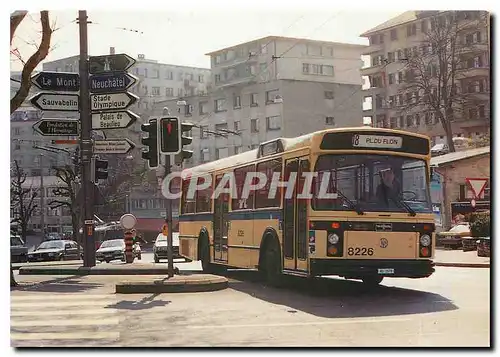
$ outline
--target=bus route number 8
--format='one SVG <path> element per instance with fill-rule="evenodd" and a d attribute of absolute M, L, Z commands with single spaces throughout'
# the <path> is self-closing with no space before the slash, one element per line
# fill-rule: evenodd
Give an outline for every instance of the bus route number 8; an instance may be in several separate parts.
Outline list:
<path fill-rule="evenodd" d="M 352 139 L 353 145 L 354 146 L 358 146 L 359 144 L 359 134 L 355 134 L 357 135 L 354 135 Z"/>

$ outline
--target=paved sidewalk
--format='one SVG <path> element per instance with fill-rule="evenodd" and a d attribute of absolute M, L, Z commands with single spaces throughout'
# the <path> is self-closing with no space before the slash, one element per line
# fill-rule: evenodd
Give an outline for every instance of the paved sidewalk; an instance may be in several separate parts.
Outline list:
<path fill-rule="evenodd" d="M 434 261 L 437 266 L 465 267 L 477 267 L 490 268 L 490 257 L 477 257 L 477 251 L 472 251 L 464 252 L 461 250 L 448 250 L 436 249 Z"/>

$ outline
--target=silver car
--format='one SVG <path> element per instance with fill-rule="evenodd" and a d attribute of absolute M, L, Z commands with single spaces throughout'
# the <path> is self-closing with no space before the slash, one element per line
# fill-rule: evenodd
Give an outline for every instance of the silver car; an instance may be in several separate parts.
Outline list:
<path fill-rule="evenodd" d="M 168 259 L 167 246 L 168 248 L 167 241 L 167 237 L 161 233 L 157 237 L 153 246 L 154 258 L 155 263 L 159 263 L 160 259 Z M 182 258 L 179 253 L 179 232 L 172 232 L 173 240 L 173 258 Z"/>

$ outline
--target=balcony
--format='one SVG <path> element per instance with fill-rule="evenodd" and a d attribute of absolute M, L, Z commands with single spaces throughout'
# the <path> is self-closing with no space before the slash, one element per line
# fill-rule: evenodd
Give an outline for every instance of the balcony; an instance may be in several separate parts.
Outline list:
<path fill-rule="evenodd" d="M 226 69 L 240 64 L 249 63 L 257 63 L 259 60 L 259 56 L 252 56 L 248 57 L 244 57 L 234 58 L 235 59 L 225 61 L 216 65 L 214 68 L 221 69 Z"/>
<path fill-rule="evenodd" d="M 458 51 L 457 51 L 459 55 L 474 53 L 478 54 L 481 53 L 489 52 L 490 48 L 489 44 L 485 42 L 480 42 L 482 43 L 463 44 L 459 45 L 461 47 L 458 47 Z"/>
<path fill-rule="evenodd" d="M 248 75 L 244 77 L 233 77 L 228 79 L 222 80 L 214 84 L 217 88 L 221 88 L 235 85 L 243 83 L 249 83 L 255 81 L 256 81 L 256 76 L 252 75 Z"/>
<path fill-rule="evenodd" d="M 462 68 L 457 71 L 457 79 L 461 80 L 462 79 L 466 78 L 481 77 L 489 77 L 490 75 L 490 68 L 487 66 L 484 66 L 480 67 Z"/>
<path fill-rule="evenodd" d="M 363 55 L 371 55 L 371 54 L 383 51 L 384 47 L 384 44 L 372 44 L 365 48 L 362 54 Z"/>
<path fill-rule="evenodd" d="M 379 64 L 379 65 L 368 67 L 362 68 L 361 71 L 361 75 L 363 76 L 367 76 L 376 74 L 380 73 L 384 66 L 384 64 Z"/>

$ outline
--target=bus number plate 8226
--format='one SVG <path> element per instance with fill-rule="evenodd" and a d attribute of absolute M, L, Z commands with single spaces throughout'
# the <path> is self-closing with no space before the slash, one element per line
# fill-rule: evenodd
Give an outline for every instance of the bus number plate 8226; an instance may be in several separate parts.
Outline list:
<path fill-rule="evenodd" d="M 374 252 L 373 248 L 361 247 L 349 247 L 347 250 L 347 254 L 350 256 L 371 256 L 375 253 Z"/>

